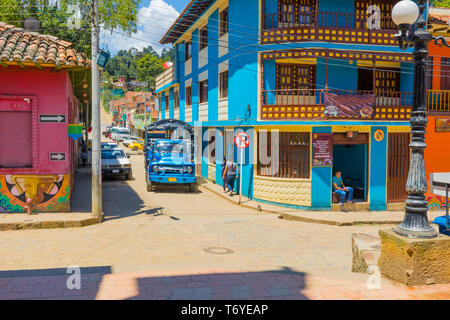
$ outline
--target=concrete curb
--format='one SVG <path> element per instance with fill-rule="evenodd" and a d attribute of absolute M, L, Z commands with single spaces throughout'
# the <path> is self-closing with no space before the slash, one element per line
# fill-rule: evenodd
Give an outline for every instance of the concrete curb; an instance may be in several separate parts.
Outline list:
<path fill-rule="evenodd" d="M 68 228 L 72 228 L 89 226 L 97 223 L 97 217 L 91 217 L 89 218 L 80 219 L 72 220 L 52 220 L 44 221 L 22 222 L 0 222 L 0 231 L 22 230 L 43 229 Z"/>
<path fill-rule="evenodd" d="M 243 197 L 243 202 L 239 205 L 238 201 L 239 195 L 231 197 L 209 186 L 210 182 L 201 177 L 197 177 L 199 181 L 204 182 L 199 184 L 199 188 L 207 190 L 223 198 L 232 203 L 241 207 L 255 210 L 259 212 L 277 214 L 280 219 L 291 221 L 298 221 L 308 223 L 320 224 L 336 226 L 344 226 L 367 225 L 390 225 L 388 224 L 396 225 L 400 224 L 403 220 L 352 220 L 342 221 L 329 219 L 305 217 L 298 214 L 286 213 L 265 207 L 263 203 L 259 203 Z M 430 223 L 431 223 L 433 219 L 429 219 Z M 250 202 L 251 204 L 246 204 L 246 202 Z"/>

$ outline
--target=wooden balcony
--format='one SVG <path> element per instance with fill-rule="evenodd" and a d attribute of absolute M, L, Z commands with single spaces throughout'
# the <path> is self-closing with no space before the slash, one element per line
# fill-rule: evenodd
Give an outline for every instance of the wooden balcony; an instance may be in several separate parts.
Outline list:
<path fill-rule="evenodd" d="M 158 90 L 175 80 L 175 77 L 174 66 L 171 66 L 171 67 L 160 74 L 156 77 L 155 85 L 155 89 Z"/>
<path fill-rule="evenodd" d="M 374 116 L 370 117 L 349 118 L 336 116 L 328 117 L 324 115 L 325 105 L 325 89 L 296 89 L 294 90 L 262 90 L 262 97 L 261 120 L 305 120 L 320 119 L 324 120 L 337 119 L 377 120 L 392 121 L 409 121 L 410 115 L 412 109 L 413 95 L 411 92 L 398 92 L 376 91 L 376 104 Z M 446 112 L 450 112 L 450 91 L 438 90 L 430 90 L 428 93 L 428 111 L 441 113 Z M 337 95 L 356 94 L 364 95 L 374 93 L 371 91 L 360 91 L 330 90 L 326 91 Z"/>
<path fill-rule="evenodd" d="M 450 112 L 450 90 L 429 90 L 428 93 L 428 112 L 433 113 L 442 113 L 446 112 L 446 113 Z"/>
<path fill-rule="evenodd" d="M 323 41 L 343 43 L 352 43 L 378 45 L 397 45 L 393 35 L 398 32 L 397 28 L 392 21 L 390 16 L 381 17 L 379 29 L 369 29 L 367 25 L 367 19 L 361 17 L 355 14 L 319 11 L 315 14 L 311 12 L 294 12 L 286 13 L 264 14 L 262 24 L 263 31 L 261 42 L 264 44 L 290 42 L 319 41 Z"/>

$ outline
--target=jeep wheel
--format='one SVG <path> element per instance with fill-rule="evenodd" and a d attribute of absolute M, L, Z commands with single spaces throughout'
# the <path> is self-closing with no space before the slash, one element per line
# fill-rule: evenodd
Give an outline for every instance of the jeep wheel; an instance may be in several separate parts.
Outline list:
<path fill-rule="evenodd" d="M 189 184 L 189 192 L 193 192 L 193 193 L 198 191 L 198 188 L 197 183 L 193 183 Z"/>
<path fill-rule="evenodd" d="M 153 191 L 153 187 L 152 182 L 147 180 L 147 192 L 151 192 Z"/>

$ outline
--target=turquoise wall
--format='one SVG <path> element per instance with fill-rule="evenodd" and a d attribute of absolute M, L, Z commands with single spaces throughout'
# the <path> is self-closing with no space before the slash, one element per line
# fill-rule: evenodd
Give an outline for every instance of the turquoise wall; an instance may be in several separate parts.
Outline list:
<path fill-rule="evenodd" d="M 387 158 L 387 127 L 372 127 L 371 130 L 370 146 L 371 150 L 370 155 L 370 210 L 377 211 L 381 211 L 386 210 L 386 190 Z M 383 140 L 379 142 L 374 139 L 374 133 L 377 129 L 381 129 L 386 134 Z"/>
<path fill-rule="evenodd" d="M 176 47 L 176 52 L 178 52 L 177 56 L 176 57 L 176 68 L 178 76 L 179 89 L 180 99 L 180 120 L 184 121 L 185 119 L 185 83 L 184 78 L 185 68 L 184 59 L 185 49 L 184 42 L 180 43 L 182 44 L 177 44 Z"/>
<path fill-rule="evenodd" d="M 244 53 L 240 47 L 244 45 L 253 45 L 257 46 L 258 29 L 254 27 L 259 25 L 259 8 L 257 0 L 246 1 L 236 0 L 229 0 L 229 24 L 234 27 L 229 29 L 229 86 L 228 109 L 229 119 L 237 120 L 246 119 L 257 119 L 257 113 L 258 72 L 258 54 L 248 46 L 247 51 L 254 51 Z M 244 40 L 242 37 L 242 30 L 249 34 Z M 236 28 L 237 24 L 243 26 L 242 28 Z M 250 110 L 246 110 L 249 104 Z M 249 25 L 251 28 L 244 28 Z"/>
<path fill-rule="evenodd" d="M 216 183 L 223 186 L 222 170 L 224 163 L 223 165 L 224 147 L 224 128 L 217 128 L 216 131 Z"/>
<path fill-rule="evenodd" d="M 311 206 L 313 210 L 327 210 L 331 209 L 331 189 L 332 167 L 312 167 L 311 186 Z M 328 127 L 313 127 L 312 134 L 317 133 L 331 133 L 332 131 L 331 125 Z"/>
<path fill-rule="evenodd" d="M 173 87 L 169 89 L 169 118 L 174 118 L 174 87 Z"/>
<path fill-rule="evenodd" d="M 201 168 L 201 176 L 205 178 L 208 178 L 208 132 L 208 128 L 204 127 L 202 129 L 202 151 L 201 149 L 202 154 L 201 159 L 202 159 Z"/>
<path fill-rule="evenodd" d="M 208 106 L 208 120 L 218 120 L 218 101 L 219 97 L 218 86 L 218 66 L 217 62 L 218 56 L 218 42 L 219 32 L 218 34 L 219 24 L 218 22 L 219 18 L 219 12 L 217 9 L 210 17 L 208 21 L 208 59 L 210 63 L 208 63 Z"/>
<path fill-rule="evenodd" d="M 199 79 L 198 74 L 199 76 L 198 69 L 198 50 L 199 46 L 198 39 L 199 30 L 197 28 L 192 35 L 192 69 L 192 121 L 198 121 L 199 87 L 198 83 Z"/>
<path fill-rule="evenodd" d="M 250 137 L 250 146 L 244 149 L 242 168 L 242 195 L 243 195 L 249 198 L 253 198 L 253 179 L 254 167 L 252 159 L 253 151 L 255 147 L 255 142 L 254 129 L 250 127 L 243 127 L 239 128 L 236 128 L 234 132 L 236 134 L 239 132 L 243 132 L 247 133 Z M 239 166 L 239 170 L 241 170 L 241 149 L 237 148 L 233 143 L 234 147 L 234 155 L 235 161 Z M 237 180 L 236 187 L 236 191 L 239 192 L 239 185 Z"/>
<path fill-rule="evenodd" d="M 164 92 L 160 95 L 162 96 L 161 109 L 161 119 L 165 119 L 165 109 L 166 111 L 165 98 L 166 92 Z"/>

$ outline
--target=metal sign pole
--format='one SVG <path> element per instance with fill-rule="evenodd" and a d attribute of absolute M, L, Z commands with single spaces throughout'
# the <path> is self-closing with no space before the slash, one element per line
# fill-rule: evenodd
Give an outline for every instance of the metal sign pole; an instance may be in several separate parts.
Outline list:
<path fill-rule="evenodd" d="M 244 150 L 245 149 L 241 148 L 241 159 L 240 163 L 241 161 L 240 168 L 240 177 L 239 194 L 239 204 L 241 204 L 242 185 L 242 172 L 243 160 L 243 156 Z"/>

